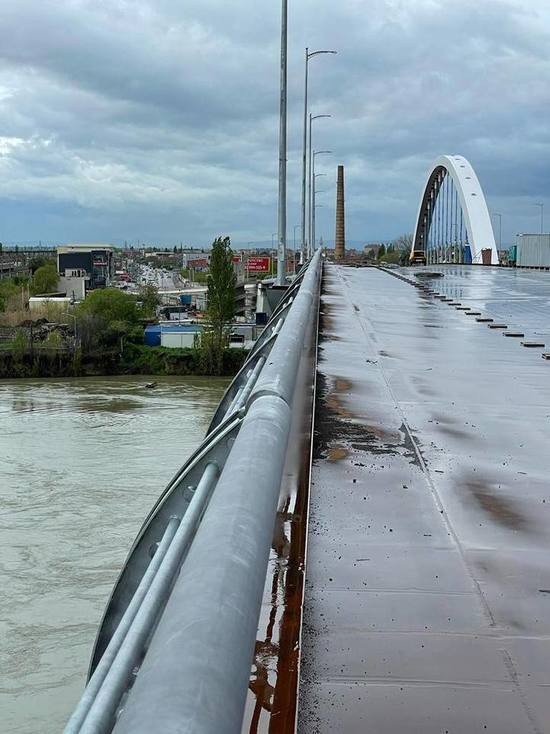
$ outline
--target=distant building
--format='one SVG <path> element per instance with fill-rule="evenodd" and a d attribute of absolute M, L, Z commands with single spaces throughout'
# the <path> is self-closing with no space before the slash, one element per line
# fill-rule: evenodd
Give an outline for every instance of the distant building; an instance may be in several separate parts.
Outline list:
<path fill-rule="evenodd" d="M 369 255 L 377 259 L 381 246 L 380 244 L 365 244 L 363 250 L 364 255 L 369 256 Z"/>
<path fill-rule="evenodd" d="M 66 310 L 68 306 L 72 303 L 72 299 L 61 293 L 32 296 L 29 299 L 29 307 L 30 311 L 34 311 L 42 309 L 51 304 L 61 306 Z"/>
<path fill-rule="evenodd" d="M 58 272 L 62 278 L 79 278 L 84 277 L 86 290 L 108 287 L 111 283 L 114 273 L 114 247 L 109 245 L 95 244 L 86 245 L 82 244 L 71 244 L 57 247 L 57 264 Z"/>
<path fill-rule="evenodd" d="M 85 271 L 73 271 L 67 270 L 72 275 L 60 276 L 58 280 L 58 290 L 65 293 L 74 302 L 85 300 L 87 285 L 89 281 Z"/>
<path fill-rule="evenodd" d="M 512 252 L 512 257 L 510 258 L 516 266 L 520 267 L 541 268 L 550 269 L 550 234 L 544 233 L 539 234 L 518 234 L 516 238 L 516 245 L 511 248 Z"/>

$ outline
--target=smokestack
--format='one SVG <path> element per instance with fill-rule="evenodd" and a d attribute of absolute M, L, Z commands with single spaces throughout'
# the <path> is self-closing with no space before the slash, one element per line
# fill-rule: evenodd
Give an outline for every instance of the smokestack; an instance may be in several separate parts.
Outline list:
<path fill-rule="evenodd" d="M 345 258 L 345 216 L 344 193 L 344 166 L 339 164 L 337 171 L 337 185 L 336 208 L 336 221 L 335 244 L 335 260 L 341 260 Z"/>

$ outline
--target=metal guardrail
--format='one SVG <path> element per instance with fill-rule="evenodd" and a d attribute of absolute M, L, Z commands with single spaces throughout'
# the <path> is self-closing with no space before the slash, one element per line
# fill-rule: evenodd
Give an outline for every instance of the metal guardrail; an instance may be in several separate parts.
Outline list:
<path fill-rule="evenodd" d="M 167 730 L 197 734 L 236 734 L 240 732 L 276 511 L 289 435 L 293 398 L 307 327 L 316 316 L 321 257 L 318 252 L 296 282 L 288 289 L 259 340 L 222 399 L 204 441 L 169 484 L 144 522 L 114 589 L 96 640 L 87 687 L 65 730 L 65 734 L 148 734 Z"/>

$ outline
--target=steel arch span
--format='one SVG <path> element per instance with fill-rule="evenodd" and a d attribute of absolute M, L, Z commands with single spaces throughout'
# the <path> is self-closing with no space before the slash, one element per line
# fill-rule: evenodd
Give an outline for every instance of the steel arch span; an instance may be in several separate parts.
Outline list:
<path fill-rule="evenodd" d="M 458 155 L 444 155 L 437 158 L 430 168 L 419 207 L 410 258 L 411 262 L 440 263 L 445 262 L 498 264 L 498 255 L 490 217 L 483 191 L 474 169 L 466 158 Z M 483 257 L 482 251 L 487 251 Z"/>

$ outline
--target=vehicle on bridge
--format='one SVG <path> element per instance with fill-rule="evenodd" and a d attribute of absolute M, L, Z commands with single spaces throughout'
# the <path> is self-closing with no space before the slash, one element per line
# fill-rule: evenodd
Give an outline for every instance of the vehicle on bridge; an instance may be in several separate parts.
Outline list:
<path fill-rule="evenodd" d="M 410 263 L 414 265 L 415 264 L 426 265 L 426 253 L 422 250 L 415 250 L 411 252 L 409 259 Z"/>

